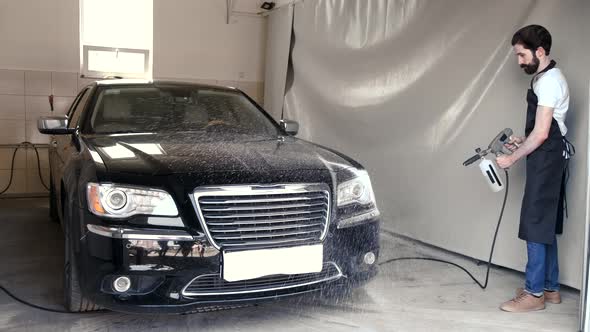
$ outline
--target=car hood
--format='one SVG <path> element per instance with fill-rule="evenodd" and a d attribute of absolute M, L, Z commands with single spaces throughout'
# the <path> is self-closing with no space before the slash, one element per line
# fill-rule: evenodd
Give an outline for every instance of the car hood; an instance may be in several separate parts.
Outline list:
<path fill-rule="evenodd" d="M 108 173 L 129 173 L 139 175 L 161 175 L 185 173 L 203 173 L 222 172 L 259 173 L 290 170 L 328 170 L 334 172 L 354 166 L 354 162 L 345 156 L 333 151 L 293 137 L 276 138 L 239 134 L 222 134 L 198 132 L 188 132 L 184 133 L 164 134 L 159 133 L 96 135 L 82 137 L 96 162 L 103 163 Z"/>

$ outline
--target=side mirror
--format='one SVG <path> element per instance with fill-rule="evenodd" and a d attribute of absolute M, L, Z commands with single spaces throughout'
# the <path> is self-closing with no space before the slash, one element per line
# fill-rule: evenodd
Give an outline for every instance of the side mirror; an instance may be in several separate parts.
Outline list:
<path fill-rule="evenodd" d="M 297 134 L 299 130 L 299 126 L 298 122 L 290 120 L 281 120 L 280 123 L 281 128 L 288 134 L 292 136 L 293 136 Z"/>
<path fill-rule="evenodd" d="M 54 116 L 40 117 L 38 120 L 38 131 L 43 134 L 56 135 L 64 135 L 71 134 L 75 133 L 76 129 L 74 128 L 68 128 L 68 119 L 66 115 L 62 115 L 60 116 Z"/>

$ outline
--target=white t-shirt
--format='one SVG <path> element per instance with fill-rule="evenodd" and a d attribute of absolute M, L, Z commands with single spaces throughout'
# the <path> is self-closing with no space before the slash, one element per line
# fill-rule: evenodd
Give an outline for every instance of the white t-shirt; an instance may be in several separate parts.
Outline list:
<path fill-rule="evenodd" d="M 538 98 L 538 105 L 554 108 L 553 117 L 557 122 L 563 136 L 565 136 L 567 132 L 567 128 L 565 125 L 566 114 L 569 107 L 569 89 L 565 78 L 559 68 L 553 68 L 537 76 L 533 84 L 533 89 Z"/>

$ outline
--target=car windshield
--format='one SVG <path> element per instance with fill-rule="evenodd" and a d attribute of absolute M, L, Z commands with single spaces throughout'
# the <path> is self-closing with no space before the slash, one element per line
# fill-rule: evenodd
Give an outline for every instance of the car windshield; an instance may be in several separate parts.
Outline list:
<path fill-rule="evenodd" d="M 141 87 L 125 87 L 121 86 L 105 87 L 99 94 L 90 121 L 90 126 L 93 133 L 150 132 L 201 131 L 213 131 L 232 132 L 268 136 L 276 136 L 280 133 L 276 125 L 246 97 L 238 91 L 225 90 L 205 87 L 172 85 L 165 86 L 152 85 Z"/>

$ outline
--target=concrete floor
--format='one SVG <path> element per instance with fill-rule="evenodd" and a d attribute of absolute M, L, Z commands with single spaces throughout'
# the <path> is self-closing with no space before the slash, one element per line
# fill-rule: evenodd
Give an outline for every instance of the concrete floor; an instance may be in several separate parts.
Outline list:
<path fill-rule="evenodd" d="M 548 305 L 544 311 L 522 314 L 505 313 L 497 309 L 499 304 L 508 299 L 523 282 L 523 274 L 495 267 L 491 272 L 489 288 L 483 292 L 462 270 L 444 264 L 421 261 L 401 261 L 381 266 L 380 276 L 342 299 L 328 301 L 317 296 L 300 298 L 227 311 L 177 316 L 133 315 L 105 312 L 86 314 L 59 314 L 40 311 L 15 302 L 4 293 L 0 293 L 0 331 L 144 331 L 150 329 L 161 331 L 306 331 L 310 330 L 351 331 L 577 331 L 579 292 L 569 289 L 563 290 L 563 303 L 559 305 Z M 22 298 L 39 305 L 62 309 L 61 283 L 63 255 L 62 238 L 59 226 L 50 222 L 47 217 L 48 207 L 45 199 L 0 199 L 0 232 L 4 240 L 0 243 L 0 280 L 2 284 Z M 485 275 L 485 266 L 476 266 L 472 260 L 383 233 L 381 261 L 394 257 L 423 255 L 451 260 L 466 267 L 482 280 Z"/>

